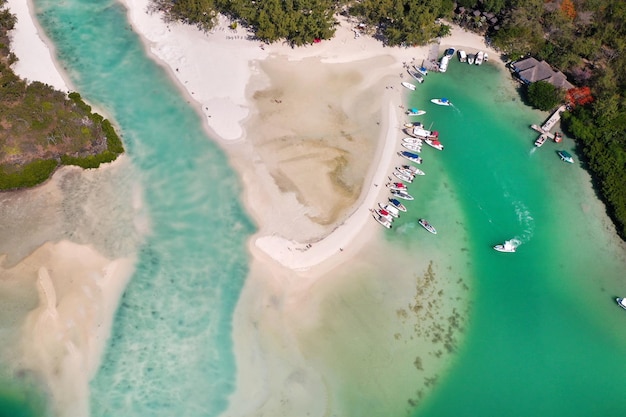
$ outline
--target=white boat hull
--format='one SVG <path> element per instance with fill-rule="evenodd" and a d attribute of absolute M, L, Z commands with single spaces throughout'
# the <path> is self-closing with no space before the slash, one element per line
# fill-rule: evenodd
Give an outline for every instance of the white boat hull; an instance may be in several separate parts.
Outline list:
<path fill-rule="evenodd" d="M 416 86 L 410 83 L 406 82 L 402 82 L 401 84 L 406 88 L 412 91 L 414 91 L 416 90 Z"/>
<path fill-rule="evenodd" d="M 421 226 L 429 232 L 433 234 L 437 234 L 437 232 L 435 228 L 431 225 L 424 219 L 419 219 L 418 222 Z"/>

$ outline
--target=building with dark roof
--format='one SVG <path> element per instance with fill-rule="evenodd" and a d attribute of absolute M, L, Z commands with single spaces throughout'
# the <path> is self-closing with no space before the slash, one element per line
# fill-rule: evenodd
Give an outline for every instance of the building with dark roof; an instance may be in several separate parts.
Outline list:
<path fill-rule="evenodd" d="M 538 81 L 546 81 L 558 88 L 568 90 L 575 87 L 570 83 L 568 82 L 566 77 L 561 71 L 554 71 L 548 63 L 544 61 L 539 61 L 533 57 L 529 57 L 515 62 L 511 64 L 511 68 L 522 82 L 529 84 Z"/>

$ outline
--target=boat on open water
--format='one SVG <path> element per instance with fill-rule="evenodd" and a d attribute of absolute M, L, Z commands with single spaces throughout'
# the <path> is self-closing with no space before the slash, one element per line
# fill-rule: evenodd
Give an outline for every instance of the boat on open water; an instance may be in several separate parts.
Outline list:
<path fill-rule="evenodd" d="M 418 220 L 418 223 L 425 229 L 429 232 L 433 234 L 437 234 L 437 232 L 435 228 L 425 219 L 422 218 Z"/>
<path fill-rule="evenodd" d="M 573 164 L 574 162 L 574 160 L 571 154 L 570 154 L 566 151 L 562 150 L 558 150 L 557 153 L 562 161 Z"/>
<path fill-rule="evenodd" d="M 512 240 L 508 240 L 504 242 L 505 243 L 494 245 L 493 249 L 500 252 L 512 253 L 516 251 L 516 246 Z"/>
<path fill-rule="evenodd" d="M 433 103 L 442 106 L 450 106 L 453 104 L 446 98 L 434 98 L 430 100 Z"/>
<path fill-rule="evenodd" d="M 626 298 L 616 298 L 616 301 L 618 305 L 624 309 L 626 309 Z"/>

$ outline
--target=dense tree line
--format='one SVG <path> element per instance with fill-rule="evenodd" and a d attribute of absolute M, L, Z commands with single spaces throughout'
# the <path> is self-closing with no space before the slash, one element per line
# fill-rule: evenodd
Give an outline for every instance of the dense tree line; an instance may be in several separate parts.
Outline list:
<path fill-rule="evenodd" d="M 112 161 L 124 151 L 121 140 L 108 120 L 91 111 L 91 107 L 84 102 L 78 93 L 72 93 L 68 95 L 40 82 L 27 82 L 16 75 L 9 66 L 17 60 L 15 56 L 10 52 L 9 31 L 13 29 L 16 22 L 15 16 L 4 8 L 6 0 L 0 0 L 0 190 L 13 189 L 33 186 L 45 181 L 60 164 L 81 166 L 87 168 L 97 167 L 100 163 Z"/>

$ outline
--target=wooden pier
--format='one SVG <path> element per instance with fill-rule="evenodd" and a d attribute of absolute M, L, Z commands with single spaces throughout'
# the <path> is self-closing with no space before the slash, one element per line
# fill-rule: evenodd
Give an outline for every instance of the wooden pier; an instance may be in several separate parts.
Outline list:
<path fill-rule="evenodd" d="M 551 139 L 551 140 L 555 140 L 555 134 L 551 133 L 550 131 L 554 126 L 560 119 L 561 113 L 565 112 L 566 106 L 562 105 L 550 116 L 542 126 L 539 126 L 535 124 L 531 125 L 532 129 L 540 133 L 540 137 L 544 136 Z"/>

